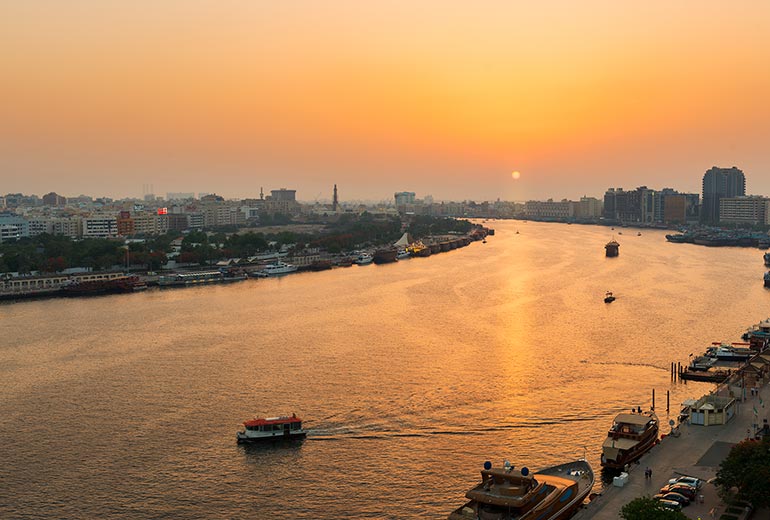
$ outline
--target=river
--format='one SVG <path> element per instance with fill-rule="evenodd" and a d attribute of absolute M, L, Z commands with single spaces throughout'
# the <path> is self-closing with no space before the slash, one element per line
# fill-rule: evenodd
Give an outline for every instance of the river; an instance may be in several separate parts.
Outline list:
<path fill-rule="evenodd" d="M 653 388 L 661 423 L 667 424 L 666 391 L 670 390 L 674 417 L 682 400 L 708 392 L 710 383 L 671 383 L 669 364 L 702 352 L 713 341 L 737 341 L 745 328 L 767 317 L 770 293 L 762 287 L 762 254 L 755 249 L 711 248 L 666 242 L 663 231 L 622 229 L 618 258 L 605 258 L 603 245 L 617 232 L 603 227 L 497 220 L 495 237 L 451 252 L 384 265 L 359 266 L 209 287 L 150 291 L 129 295 L 0 304 L 0 517 L 132 518 L 442 518 L 464 502 L 464 492 L 476 483 L 484 460 L 536 468 L 586 456 L 598 472 L 600 447 L 616 412 L 636 406 L 649 407 Z M 255 446 L 236 445 L 234 432 L 250 417 L 293 413 L 301 416 L 310 432 L 306 441 Z M 602 303 L 607 289 L 618 297 L 613 304 Z"/>

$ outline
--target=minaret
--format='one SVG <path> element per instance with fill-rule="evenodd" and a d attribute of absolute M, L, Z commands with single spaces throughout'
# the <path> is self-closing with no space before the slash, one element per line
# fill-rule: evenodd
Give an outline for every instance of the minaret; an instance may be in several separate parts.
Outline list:
<path fill-rule="evenodd" d="M 333 201 L 333 211 L 337 213 L 338 207 L 338 197 L 337 186 L 338 185 L 334 184 Z"/>
<path fill-rule="evenodd" d="M 260 187 L 260 200 L 264 200 L 264 196 L 263 189 L 264 188 Z"/>

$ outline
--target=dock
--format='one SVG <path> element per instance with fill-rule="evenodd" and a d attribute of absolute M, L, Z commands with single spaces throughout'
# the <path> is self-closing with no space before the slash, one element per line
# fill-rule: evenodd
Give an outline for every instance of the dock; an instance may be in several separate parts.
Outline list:
<path fill-rule="evenodd" d="M 770 389 L 764 384 L 756 396 L 748 396 L 738 403 L 736 415 L 726 425 L 712 426 L 702 426 L 683 423 L 679 426 L 680 436 L 675 437 L 668 435 L 639 460 L 639 464 L 632 464 L 628 471 L 629 479 L 623 487 L 608 486 L 603 492 L 575 515 L 572 520 L 617 520 L 622 506 L 639 497 L 655 495 L 672 478 L 685 475 L 697 477 L 705 481 L 715 477 L 720 463 L 727 455 L 733 445 L 753 435 L 755 422 L 762 425 L 764 419 L 770 419 Z M 705 482 L 700 492 L 699 500 L 682 509 L 683 514 L 693 520 L 719 518 L 726 508 L 717 494 L 718 488 L 712 483 Z M 770 511 L 754 512 L 753 518 L 770 518 Z M 661 424 L 661 434 L 668 434 L 671 430 L 667 424 Z M 645 468 L 652 468 L 652 479 L 645 479 Z M 759 412 L 754 416 L 754 408 Z M 763 408 L 760 399 L 766 404 Z"/>

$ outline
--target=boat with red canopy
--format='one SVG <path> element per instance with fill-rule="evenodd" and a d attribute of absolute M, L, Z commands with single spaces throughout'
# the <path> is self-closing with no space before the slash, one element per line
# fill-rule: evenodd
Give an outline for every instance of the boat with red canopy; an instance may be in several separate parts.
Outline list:
<path fill-rule="evenodd" d="M 256 418 L 243 422 L 244 430 L 237 432 L 237 441 L 240 443 L 255 442 L 273 439 L 291 439 L 304 438 L 308 432 L 302 428 L 302 420 L 294 414 L 291 416 L 284 416 L 264 418 Z"/>

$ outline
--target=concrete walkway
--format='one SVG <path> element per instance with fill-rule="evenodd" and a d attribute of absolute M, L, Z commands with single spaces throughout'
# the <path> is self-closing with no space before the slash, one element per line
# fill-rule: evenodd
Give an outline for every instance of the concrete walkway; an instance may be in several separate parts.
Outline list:
<path fill-rule="evenodd" d="M 755 420 L 753 406 L 757 408 L 759 425 L 770 412 L 770 391 L 766 385 L 759 391 L 765 407 L 760 406 L 758 397 L 747 397 L 745 401 L 737 404 L 737 413 L 728 425 L 706 427 L 686 424 L 680 425 L 681 436 L 677 437 L 666 436 L 663 440 L 629 469 L 629 482 L 621 488 L 610 485 L 595 499 L 576 514 L 573 520 L 618 520 L 621 508 L 635 498 L 654 495 L 672 478 L 683 475 L 693 476 L 706 480 L 715 477 L 719 464 L 727 454 L 731 445 L 747 439 L 747 431 L 751 431 Z M 705 483 L 700 492 L 703 498 L 703 503 L 693 503 L 681 510 L 688 518 L 705 520 L 718 519 L 726 507 L 718 497 L 716 485 Z M 645 479 L 644 473 L 647 467 L 652 468 L 652 479 Z M 670 431 L 669 425 L 661 425 L 661 433 L 666 434 Z"/>

